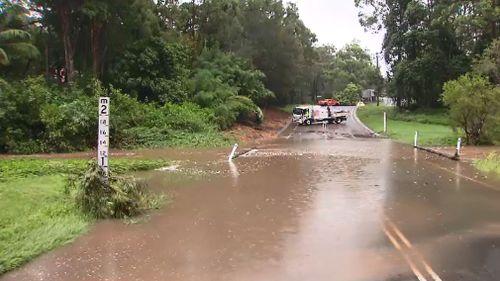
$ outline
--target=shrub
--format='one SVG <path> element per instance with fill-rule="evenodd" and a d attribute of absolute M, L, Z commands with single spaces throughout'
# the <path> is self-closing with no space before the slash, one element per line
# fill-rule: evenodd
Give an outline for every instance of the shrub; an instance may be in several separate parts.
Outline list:
<path fill-rule="evenodd" d="M 29 152 L 32 150 L 39 151 L 40 145 L 37 140 L 39 140 L 44 131 L 44 125 L 40 118 L 41 112 L 41 107 L 49 102 L 51 98 L 51 94 L 45 80 L 40 76 L 35 78 L 29 78 L 11 85 L 6 83 L 2 83 L 0 91 L 0 150 L 4 151 L 23 152 Z"/>
<path fill-rule="evenodd" d="M 217 116 L 213 107 L 203 107 L 197 104 L 188 102 L 180 104 L 167 103 L 161 106 L 157 103 L 143 103 L 113 87 L 106 89 L 96 80 L 87 81 L 88 85 L 82 85 L 78 82 L 66 87 L 50 84 L 40 77 L 27 79 L 11 85 L 4 81 L 0 81 L 0 152 L 23 153 L 27 154 L 41 152 L 61 152 L 83 150 L 94 147 L 96 143 L 97 127 L 97 98 L 102 95 L 111 97 L 110 142 L 112 147 L 124 147 L 171 146 L 175 143 L 187 143 L 179 140 L 178 135 L 186 136 L 188 140 L 193 138 L 200 139 L 200 134 L 208 134 L 209 143 L 222 144 L 226 138 L 222 135 L 214 139 L 215 132 L 222 128 L 229 128 L 241 113 L 234 110 L 243 112 L 245 107 L 234 105 L 227 109 L 231 111 L 229 117 L 224 114 Z M 226 102 L 227 98 L 215 100 L 215 107 Z M 251 107 L 256 107 L 248 98 L 244 103 Z"/>
<path fill-rule="evenodd" d="M 357 103 L 359 101 L 361 92 L 360 88 L 361 87 L 357 85 L 352 83 L 349 83 L 344 90 L 335 96 L 338 101 L 343 105 L 353 105 Z"/>
<path fill-rule="evenodd" d="M 180 44 L 168 43 L 162 38 L 153 38 L 149 40 L 139 41 L 129 46 L 121 57 L 117 61 L 111 73 L 112 80 L 114 84 L 129 93 L 133 93 L 142 101 L 168 103 L 182 103 L 187 99 L 186 80 L 189 72 L 187 68 L 189 59 L 189 50 L 184 46 Z"/>
<path fill-rule="evenodd" d="M 450 109 L 450 117 L 453 125 L 461 126 L 465 133 L 467 143 L 477 144 L 494 140 L 494 135 L 495 131 L 490 129 L 500 127 L 500 88 L 492 86 L 487 79 L 481 76 L 473 74 L 466 74 L 455 80 L 445 83 L 444 88 L 443 101 Z"/>
<path fill-rule="evenodd" d="M 500 176 L 500 154 L 496 153 L 491 153 L 484 159 L 482 159 L 474 161 L 474 166 L 480 170 L 487 173 L 495 173 Z"/>
<path fill-rule="evenodd" d="M 213 77 L 217 77 L 218 83 L 225 84 L 235 92 L 233 95 L 245 96 L 252 100 L 255 104 L 264 105 L 276 99 L 274 93 L 267 89 L 264 84 L 265 74 L 259 70 L 254 69 L 250 63 L 230 53 L 224 53 L 217 49 L 205 49 L 197 59 L 196 64 L 195 76 L 204 73 L 210 73 Z M 223 88 L 219 86 L 211 90 Z"/>
<path fill-rule="evenodd" d="M 252 121 L 259 124 L 263 121 L 263 114 L 259 107 L 254 104 L 250 98 L 242 96 L 235 96 L 228 98 L 227 103 L 231 110 L 236 113 L 238 121 L 243 122 L 248 121 Z"/>
<path fill-rule="evenodd" d="M 41 116 L 41 120 L 45 127 L 45 130 L 41 140 L 42 144 L 42 150 L 47 151 L 54 151 L 59 152 L 81 150 L 91 147 L 95 140 L 95 128 L 96 130 L 95 119 L 94 100 L 87 97 L 81 97 L 69 103 L 59 104 L 48 104 L 42 107 Z"/>
<path fill-rule="evenodd" d="M 84 213 L 96 218 L 127 218 L 137 215 L 150 208 L 157 203 L 157 199 L 147 191 L 145 185 L 138 182 L 133 178 L 129 177 L 117 177 L 112 174 L 106 179 L 104 171 L 93 161 L 88 164 L 88 169 L 83 175 L 69 180 L 67 190 L 76 192 L 75 196 L 76 204 Z"/>

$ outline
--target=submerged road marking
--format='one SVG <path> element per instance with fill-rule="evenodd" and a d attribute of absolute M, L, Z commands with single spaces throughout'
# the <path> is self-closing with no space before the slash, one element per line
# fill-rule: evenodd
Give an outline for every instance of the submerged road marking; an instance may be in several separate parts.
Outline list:
<path fill-rule="evenodd" d="M 391 242 L 400 252 L 403 256 L 405 260 L 414 274 L 418 279 L 420 281 L 427 281 L 427 280 L 411 260 L 409 256 L 406 254 L 397 241 L 392 235 L 386 227 L 384 225 L 384 232 Z"/>
<path fill-rule="evenodd" d="M 468 180 L 479 184 L 491 189 L 498 191 L 500 191 L 500 189 L 496 187 L 478 180 L 464 175 L 460 174 L 456 172 L 440 166 L 437 164 L 430 162 L 428 162 L 432 165 L 440 169 L 450 173 L 457 176 L 464 178 Z"/>
<path fill-rule="evenodd" d="M 297 124 L 292 130 L 292 132 L 286 137 L 284 138 L 288 139 L 293 135 L 298 126 Z"/>
<path fill-rule="evenodd" d="M 439 276 L 426 261 L 424 257 L 415 249 L 411 243 L 404 235 L 397 226 L 393 223 L 387 218 L 386 219 L 387 222 L 396 234 L 410 250 L 412 250 L 415 255 L 416 255 L 418 259 L 423 265 L 426 270 L 433 279 L 433 280 L 438 281 L 442 281 L 442 280 Z"/>

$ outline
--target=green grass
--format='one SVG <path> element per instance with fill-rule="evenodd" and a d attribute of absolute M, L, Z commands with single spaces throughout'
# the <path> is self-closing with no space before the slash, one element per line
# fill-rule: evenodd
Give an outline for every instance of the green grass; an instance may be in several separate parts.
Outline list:
<path fill-rule="evenodd" d="M 16 268 L 35 257 L 52 249 L 70 242 L 86 231 L 93 222 L 91 218 L 84 216 L 76 206 L 74 200 L 65 190 L 67 175 L 78 173 L 84 170 L 87 164 L 87 160 L 52 160 L 30 159 L 6 159 L 0 161 L 0 274 Z M 147 170 L 167 165 L 167 161 L 127 159 L 112 159 L 110 165 L 115 173 L 124 173 L 128 171 Z"/>
<path fill-rule="evenodd" d="M 474 166 L 481 171 L 487 173 L 491 173 L 500 176 L 500 154 L 495 153 L 491 153 L 484 159 L 482 159 L 474 161 Z"/>
<path fill-rule="evenodd" d="M 39 176 L 61 174 L 73 174 L 78 173 L 86 169 L 89 160 L 79 159 L 73 159 L 69 160 L 65 159 L 41 159 L 19 158 L 13 159 L 4 159 L 0 160 L 0 179 L 16 178 L 32 176 Z M 110 161 L 110 169 L 115 173 L 119 174 L 132 171 L 137 171 L 148 170 L 168 165 L 168 161 L 161 160 L 122 159 L 112 158 Z"/>
<path fill-rule="evenodd" d="M 374 131 L 382 134 L 383 130 L 383 113 L 385 110 L 388 114 L 388 131 L 386 135 L 394 140 L 406 143 L 413 144 L 415 131 L 419 131 L 419 145 L 452 145 L 456 143 L 457 139 L 461 135 L 457 132 L 454 132 L 451 127 L 447 124 L 447 119 L 446 112 L 442 110 L 423 111 L 411 112 L 401 112 L 392 107 L 377 106 L 372 104 L 358 108 L 357 115 L 363 123 Z"/>
<path fill-rule="evenodd" d="M 0 240 L 0 274 L 18 267 L 29 260 L 56 247 L 70 242 L 87 230 L 91 220 L 81 215 L 73 203 L 64 193 L 65 177 L 58 175 L 34 177 L 2 181 L 0 185 Z"/>

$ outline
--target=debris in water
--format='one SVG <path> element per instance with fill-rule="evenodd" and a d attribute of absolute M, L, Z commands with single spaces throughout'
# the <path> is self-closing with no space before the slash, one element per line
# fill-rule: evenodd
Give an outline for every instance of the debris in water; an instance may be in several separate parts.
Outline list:
<path fill-rule="evenodd" d="M 172 165 L 170 166 L 164 167 L 156 169 L 156 171 L 166 171 L 173 172 L 178 170 L 179 166 L 180 165 Z"/>

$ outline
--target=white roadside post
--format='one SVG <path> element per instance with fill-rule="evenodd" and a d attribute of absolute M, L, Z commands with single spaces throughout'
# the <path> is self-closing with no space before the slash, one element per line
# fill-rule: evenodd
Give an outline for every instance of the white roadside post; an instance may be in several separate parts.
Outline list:
<path fill-rule="evenodd" d="M 238 149 L 238 144 L 235 144 L 233 147 L 233 148 L 228 158 L 228 161 L 232 161 L 232 158 L 233 160 L 237 147 Z"/>
<path fill-rule="evenodd" d="M 383 129 L 384 133 L 387 133 L 387 112 L 384 112 L 384 118 L 383 116 L 384 120 L 384 127 Z"/>
<path fill-rule="evenodd" d="M 414 147 L 417 147 L 418 145 L 418 139 L 419 135 L 418 131 L 415 131 L 414 143 Z"/>
<path fill-rule="evenodd" d="M 99 115 L 98 134 L 98 150 L 97 159 L 98 165 L 102 168 L 107 178 L 109 173 L 108 169 L 109 157 L 109 111 L 110 101 L 109 97 L 100 97 L 99 100 L 98 117 Z"/>
<path fill-rule="evenodd" d="M 462 142 L 461 138 L 458 138 L 456 149 L 455 157 L 457 157 L 457 159 L 460 155 L 461 150 Z"/>

